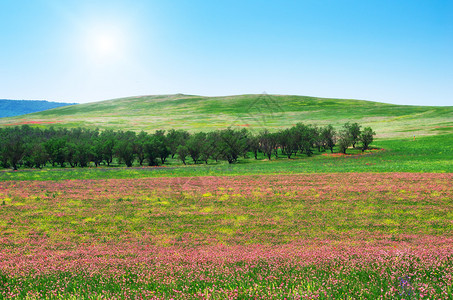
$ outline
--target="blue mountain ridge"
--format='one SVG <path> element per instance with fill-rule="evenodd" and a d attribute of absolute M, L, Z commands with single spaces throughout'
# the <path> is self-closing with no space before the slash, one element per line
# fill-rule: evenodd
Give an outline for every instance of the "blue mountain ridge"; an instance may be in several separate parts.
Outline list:
<path fill-rule="evenodd" d="M 43 100 L 14 100 L 0 99 L 0 118 L 17 116 L 32 113 L 51 109 L 59 107 L 71 105 L 75 105 L 77 103 L 69 103 L 51 102 Z"/>

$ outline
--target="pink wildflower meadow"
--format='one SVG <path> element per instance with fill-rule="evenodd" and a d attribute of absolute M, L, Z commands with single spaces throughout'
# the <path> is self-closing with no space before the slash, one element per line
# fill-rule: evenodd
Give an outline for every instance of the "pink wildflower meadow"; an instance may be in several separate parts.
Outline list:
<path fill-rule="evenodd" d="M 156 178 L 144 179 L 0 182 L 0 213 L 0 298 L 56 299 L 60 298 L 165 299 L 328 299 L 336 298 L 373 299 L 452 299 L 453 249 L 453 205 L 452 174 L 423 174 L 413 173 L 355 174 L 322 174 L 185 178 Z"/>

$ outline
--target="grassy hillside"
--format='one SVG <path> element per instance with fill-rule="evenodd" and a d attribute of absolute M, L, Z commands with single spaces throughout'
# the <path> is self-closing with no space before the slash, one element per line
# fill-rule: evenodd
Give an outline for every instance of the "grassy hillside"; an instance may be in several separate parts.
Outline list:
<path fill-rule="evenodd" d="M 133 97 L 62 107 L 25 116 L 0 119 L 0 126 L 30 123 L 41 126 L 72 127 L 83 126 L 141 131 L 153 131 L 157 129 L 182 128 L 192 131 L 210 130 L 232 126 L 245 128 L 256 131 L 264 127 L 276 130 L 280 128 L 288 127 L 298 122 L 303 122 L 322 125 L 329 124 L 339 126 L 348 121 L 355 121 L 366 126 L 371 126 L 377 133 L 379 138 L 408 137 L 453 132 L 453 106 L 445 107 L 415 106 L 394 105 L 368 101 L 320 98 L 285 95 L 245 95 L 221 97 L 207 97 L 177 94 L 169 95 Z"/>

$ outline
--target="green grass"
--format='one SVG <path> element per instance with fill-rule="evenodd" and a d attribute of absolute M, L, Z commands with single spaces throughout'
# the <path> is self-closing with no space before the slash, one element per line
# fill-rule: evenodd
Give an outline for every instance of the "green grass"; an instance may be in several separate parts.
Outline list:
<path fill-rule="evenodd" d="M 39 122 L 56 122 L 51 124 L 33 125 L 44 127 L 93 127 L 141 131 L 139 130 L 152 131 L 159 129 L 183 128 L 193 132 L 221 129 L 231 126 L 258 131 L 265 127 L 274 130 L 289 127 L 299 122 L 321 125 L 331 124 L 338 127 L 348 121 L 354 121 L 366 126 L 371 126 L 380 138 L 403 137 L 410 137 L 414 135 L 430 135 L 453 132 L 453 106 L 445 107 L 415 106 L 394 105 L 369 101 L 319 98 L 302 96 L 278 95 L 243 95 L 223 97 L 204 97 L 177 94 L 173 95 L 133 97 L 69 106 L 18 117 L 0 119 L 0 126 L 15 124 L 32 121 Z"/>
<path fill-rule="evenodd" d="M 453 134 L 411 138 L 405 139 L 379 140 L 374 143 L 374 147 L 385 150 L 381 151 L 373 150 L 362 155 L 360 150 L 347 150 L 354 155 L 338 156 L 322 155 L 330 152 L 316 153 L 311 157 L 300 155 L 294 159 L 287 159 L 283 157 L 266 161 L 261 153 L 259 161 L 252 158 L 240 159 L 238 163 L 231 165 L 225 162 L 217 163 L 210 161 L 208 165 L 203 164 L 183 166 L 178 160 L 169 160 L 169 164 L 164 167 L 146 167 L 142 168 L 137 165 L 132 168 L 119 167 L 81 168 L 49 168 L 41 170 L 20 170 L 15 172 L 8 170 L 0 171 L 0 181 L 11 180 L 53 180 L 86 179 L 131 178 L 197 176 L 273 174 L 322 173 L 359 172 L 422 172 L 449 173 L 453 172 Z"/>
<path fill-rule="evenodd" d="M 397 290 L 394 294 L 383 299 L 423 299 L 414 294 L 424 289 L 407 288 L 404 290 L 398 278 L 391 282 L 382 279 L 382 272 L 364 267 L 345 274 L 343 273 L 332 275 L 332 269 L 338 268 L 339 263 L 304 266 L 287 266 L 277 269 L 267 262 L 263 262 L 245 274 L 250 280 L 234 281 L 227 285 L 225 283 L 229 276 L 218 276 L 210 282 L 202 280 L 194 281 L 189 284 L 182 280 L 169 284 L 163 284 L 157 280 L 148 279 L 146 283 L 142 283 L 141 274 L 132 270 L 126 273 L 123 279 L 111 278 L 99 275 L 90 275 L 89 272 L 81 273 L 64 272 L 55 274 L 16 279 L 4 279 L 11 286 L 17 286 L 25 291 L 19 294 L 19 298 L 25 298 L 27 291 L 32 291 L 30 299 L 95 299 L 116 298 L 127 288 L 130 299 L 151 297 L 156 294 L 163 299 L 173 299 L 178 296 L 178 291 L 185 291 L 185 299 L 204 299 L 209 296 L 213 299 L 228 299 L 226 293 L 218 290 L 218 286 L 234 295 L 234 289 L 239 290 L 239 295 L 232 299 L 248 299 L 256 297 L 258 299 L 266 295 L 264 299 L 286 299 L 290 297 L 297 299 L 305 299 L 301 297 L 317 290 L 325 290 L 327 285 L 331 294 L 315 295 L 322 299 L 363 299 L 378 298 L 382 295 L 382 291 Z M 419 285 L 430 285 L 434 279 L 439 282 L 443 280 L 442 276 L 450 271 L 449 266 L 441 265 L 436 269 L 427 267 L 426 274 L 433 273 L 420 280 L 416 280 Z M 286 275 L 289 279 L 273 278 L 271 274 L 277 271 Z M 335 286 L 332 290 L 329 283 L 336 280 L 347 284 Z M 442 295 L 442 289 L 435 285 L 432 294 Z M 384 274 L 389 277 L 393 275 L 390 266 L 384 270 Z M 62 289 L 56 282 L 72 282 Z M 453 299 L 451 295 L 452 289 L 448 288 L 449 293 L 442 299 Z M 258 279 L 264 275 L 271 277 L 263 283 Z M 234 269 L 239 266 L 227 263 L 224 267 Z M 309 274 L 318 280 L 311 280 L 303 277 Z M 53 290 L 60 290 L 59 296 L 52 296 Z M 414 267 L 409 267 L 408 271 L 415 272 Z M 191 273 L 182 275 L 190 277 Z M 345 264 L 345 268 L 351 267 Z M 269 291 L 273 292 L 271 296 Z"/>

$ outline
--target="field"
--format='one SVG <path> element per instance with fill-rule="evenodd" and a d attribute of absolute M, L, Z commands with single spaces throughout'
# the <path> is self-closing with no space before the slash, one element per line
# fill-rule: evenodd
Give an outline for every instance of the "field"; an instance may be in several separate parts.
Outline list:
<path fill-rule="evenodd" d="M 0 299 L 453 299 L 453 138 L 452 107 L 399 106 L 365 101 L 286 96 L 245 96 L 214 98 L 182 95 L 129 98 L 67 107 L 25 116 L 0 119 L 0 127 L 27 123 L 31 126 L 58 127 L 95 126 L 128 130 L 184 128 L 192 132 L 235 126 L 246 127 L 253 131 L 265 127 L 274 130 L 302 121 L 319 125 L 332 124 L 337 127 L 348 121 L 356 121 L 377 131 L 378 135 L 370 151 L 348 149 L 349 156 L 315 151 L 313 158 L 299 155 L 293 159 L 280 158 L 267 161 L 261 153 L 258 160 L 240 158 L 237 164 L 215 163 L 182 166 L 178 160 L 172 159 L 163 167 L 120 167 L 60 168 L 0 170 Z M 252 99 L 260 99 L 261 103 L 250 105 Z"/>
<path fill-rule="evenodd" d="M 1 280 L 4 287 L 1 297 L 58 298 L 91 299 L 103 296 L 122 298 L 231 299 L 260 298 L 264 299 L 343 298 L 438 298 L 451 299 L 453 279 L 453 258 L 452 241 L 453 224 L 451 174 L 382 173 L 336 173 L 332 174 L 234 176 L 216 177 L 47 181 L 10 181 L 1 183 L 0 198 L 5 203 L 1 210 L 3 250 L 0 259 Z"/>
<path fill-rule="evenodd" d="M 86 299 L 107 298 L 130 299 L 249 299 L 336 299 L 340 298 L 369 299 L 452 299 L 453 208 L 451 136 L 445 135 L 405 140 L 390 140 L 377 143 L 379 149 L 363 155 L 335 156 L 319 155 L 309 159 L 262 161 L 245 160 L 235 165 L 172 166 L 163 168 L 101 168 L 4 171 L 0 174 L 0 223 L 2 250 L 0 256 L 1 283 L 3 287 L 0 298 L 57 299 L 61 298 Z"/>

